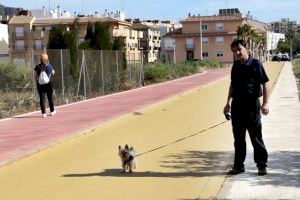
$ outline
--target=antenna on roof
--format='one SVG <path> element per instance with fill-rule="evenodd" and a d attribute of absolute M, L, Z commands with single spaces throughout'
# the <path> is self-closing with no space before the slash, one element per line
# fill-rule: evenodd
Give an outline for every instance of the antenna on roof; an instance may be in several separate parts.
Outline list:
<path fill-rule="evenodd" d="M 121 0 L 122 8 L 123 13 L 124 12 L 125 2 L 125 0 Z"/>

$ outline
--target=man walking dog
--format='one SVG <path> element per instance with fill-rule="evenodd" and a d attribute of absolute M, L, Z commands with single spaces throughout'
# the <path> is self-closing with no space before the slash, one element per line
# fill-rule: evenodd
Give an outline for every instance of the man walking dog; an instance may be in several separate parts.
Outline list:
<path fill-rule="evenodd" d="M 246 143 L 245 138 L 247 129 L 248 131 L 254 151 L 254 160 L 258 169 L 258 175 L 264 175 L 268 173 L 266 169 L 267 165 L 268 154 L 262 138 L 262 129 L 261 116 L 260 112 L 264 115 L 269 114 L 268 97 L 269 93 L 267 83 L 269 80 L 267 75 L 261 62 L 258 60 L 249 56 L 249 52 L 247 44 L 244 40 L 236 40 L 231 43 L 231 48 L 234 58 L 234 63 L 231 72 L 231 82 L 227 101 L 223 111 L 226 114 L 231 113 L 232 127 L 234 138 L 235 155 L 233 168 L 228 173 L 232 175 L 238 174 L 244 172 L 244 163 L 246 156 Z M 262 106 L 260 103 L 259 97 L 263 96 Z"/>

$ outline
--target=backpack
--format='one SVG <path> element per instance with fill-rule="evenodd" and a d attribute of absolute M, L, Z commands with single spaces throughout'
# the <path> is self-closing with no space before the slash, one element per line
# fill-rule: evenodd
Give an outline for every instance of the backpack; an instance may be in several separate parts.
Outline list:
<path fill-rule="evenodd" d="M 50 80 L 48 76 L 45 71 L 41 71 L 40 75 L 39 76 L 38 81 L 40 85 L 48 84 Z"/>

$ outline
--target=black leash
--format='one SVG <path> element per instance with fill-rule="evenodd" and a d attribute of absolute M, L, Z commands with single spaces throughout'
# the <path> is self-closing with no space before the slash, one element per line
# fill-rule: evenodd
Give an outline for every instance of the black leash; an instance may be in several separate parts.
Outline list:
<path fill-rule="evenodd" d="M 229 121 L 226 121 L 228 120 L 221 122 L 220 123 L 207 128 L 198 132 L 185 137 L 181 138 L 170 143 L 150 150 L 143 153 L 141 153 L 135 156 L 137 157 L 142 155 L 147 154 L 154 151 L 158 150 L 171 145 L 185 140 L 195 136 L 199 134 L 207 131 L 214 128 L 219 126 Z"/>

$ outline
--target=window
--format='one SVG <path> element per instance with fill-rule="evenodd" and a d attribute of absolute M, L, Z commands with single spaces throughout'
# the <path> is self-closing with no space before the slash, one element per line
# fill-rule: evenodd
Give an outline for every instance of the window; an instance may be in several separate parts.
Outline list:
<path fill-rule="evenodd" d="M 42 45 L 41 40 L 35 40 L 35 49 L 42 49 Z"/>
<path fill-rule="evenodd" d="M 223 57 L 224 56 L 224 52 L 222 51 L 217 51 L 216 54 L 217 57 Z"/>
<path fill-rule="evenodd" d="M 233 41 L 238 39 L 238 36 L 233 36 L 232 39 Z"/>
<path fill-rule="evenodd" d="M 24 27 L 16 27 L 15 31 L 16 29 L 16 36 L 19 37 L 24 37 Z"/>
<path fill-rule="evenodd" d="M 46 31 L 50 31 L 52 27 L 50 26 L 46 26 L 45 29 Z"/>
<path fill-rule="evenodd" d="M 207 58 L 208 56 L 208 52 L 203 52 L 202 55 L 202 57 Z"/>
<path fill-rule="evenodd" d="M 224 37 L 216 37 L 216 44 L 224 44 Z"/>
<path fill-rule="evenodd" d="M 202 30 L 204 31 L 208 30 L 208 24 L 202 24 Z"/>
<path fill-rule="evenodd" d="M 20 50 L 24 50 L 25 46 L 24 40 L 16 40 L 15 45 L 15 49 Z"/>
<path fill-rule="evenodd" d="M 217 23 L 216 26 L 216 31 L 221 31 L 225 28 L 224 27 L 223 23 Z"/>
<path fill-rule="evenodd" d="M 186 48 L 189 49 L 194 49 L 194 42 L 193 38 L 187 38 L 186 41 Z"/>
<path fill-rule="evenodd" d="M 194 51 L 187 51 L 187 60 L 193 60 L 194 58 Z"/>
<path fill-rule="evenodd" d="M 202 37 L 202 45 L 208 45 L 209 41 L 208 37 Z"/>

